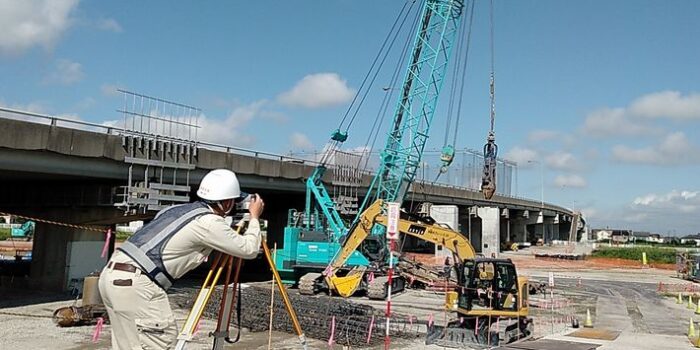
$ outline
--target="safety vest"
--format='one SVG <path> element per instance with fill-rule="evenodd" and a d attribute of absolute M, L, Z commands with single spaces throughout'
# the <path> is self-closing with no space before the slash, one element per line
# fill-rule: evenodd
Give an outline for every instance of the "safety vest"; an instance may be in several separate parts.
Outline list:
<path fill-rule="evenodd" d="M 151 222 L 141 228 L 118 248 L 132 259 L 152 281 L 165 290 L 169 289 L 174 281 L 172 277 L 166 270 L 162 258 L 163 249 L 170 239 L 186 225 L 201 215 L 212 213 L 211 209 L 203 202 L 192 203 L 174 206 L 161 210 Z"/>

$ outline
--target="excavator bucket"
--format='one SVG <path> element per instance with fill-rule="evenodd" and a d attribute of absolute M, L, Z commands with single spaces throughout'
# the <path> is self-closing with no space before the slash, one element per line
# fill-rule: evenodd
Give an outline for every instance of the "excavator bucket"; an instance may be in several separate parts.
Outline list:
<path fill-rule="evenodd" d="M 333 276 L 327 277 L 327 281 L 329 288 L 335 291 L 339 295 L 343 297 L 349 297 L 353 295 L 358 289 L 363 279 L 365 268 L 357 268 L 352 270 L 345 276 L 341 277 Z"/>

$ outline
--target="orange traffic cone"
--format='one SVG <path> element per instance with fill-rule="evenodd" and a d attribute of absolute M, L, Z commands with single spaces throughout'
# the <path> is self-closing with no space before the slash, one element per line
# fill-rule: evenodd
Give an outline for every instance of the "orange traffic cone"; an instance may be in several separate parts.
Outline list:
<path fill-rule="evenodd" d="M 696 333 L 693 320 L 691 316 L 689 323 L 688 336 L 690 338 L 694 338 L 696 335 Z"/>
<path fill-rule="evenodd" d="M 586 319 L 583 326 L 587 328 L 591 328 L 593 327 L 593 323 L 591 317 L 590 311 L 588 308 L 587 311 Z"/>

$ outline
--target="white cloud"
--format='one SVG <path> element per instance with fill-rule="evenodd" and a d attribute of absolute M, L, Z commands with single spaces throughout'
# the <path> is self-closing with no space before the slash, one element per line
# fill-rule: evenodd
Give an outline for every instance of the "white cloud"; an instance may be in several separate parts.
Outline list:
<path fill-rule="evenodd" d="M 71 16 L 78 4 L 78 0 L 0 0 L 0 53 L 13 54 L 18 54 L 38 45 L 46 49 L 51 49 L 66 30 L 70 27 L 72 20 Z"/>
<path fill-rule="evenodd" d="M 250 121 L 260 116 L 264 109 L 268 104 L 268 100 L 259 100 L 246 105 L 242 105 L 237 107 L 223 120 L 216 119 L 203 116 L 199 118 L 199 124 L 201 127 L 198 132 L 198 138 L 201 140 L 225 145 L 245 147 L 255 145 L 256 139 L 252 136 L 245 133 L 244 128 Z"/>
<path fill-rule="evenodd" d="M 580 210 L 585 220 L 589 220 L 598 218 L 599 216 L 599 210 L 593 207 L 585 207 L 577 210 Z"/>
<path fill-rule="evenodd" d="M 691 93 L 683 97 L 679 91 L 662 91 L 645 95 L 637 99 L 630 104 L 629 109 L 630 114 L 646 118 L 667 118 L 679 120 L 683 120 L 700 119 L 700 93 Z"/>
<path fill-rule="evenodd" d="M 536 161 L 539 157 L 538 153 L 531 149 L 523 147 L 515 146 L 508 151 L 504 156 L 505 159 L 512 161 L 517 163 L 519 168 L 527 168 L 533 166 L 533 161 Z"/>
<path fill-rule="evenodd" d="M 601 209 L 592 216 L 586 216 L 593 228 L 604 227 L 620 228 L 654 232 L 665 235 L 670 234 L 682 235 L 700 232 L 700 224 L 697 219 L 700 214 L 700 190 L 672 190 L 660 193 L 650 193 L 636 197 L 627 204 L 620 207 Z"/>
<path fill-rule="evenodd" d="M 587 186 L 587 181 L 582 177 L 578 175 L 557 175 L 554 180 L 555 185 L 560 187 L 564 187 L 583 188 Z"/>
<path fill-rule="evenodd" d="M 673 190 L 665 194 L 649 194 L 635 198 L 632 204 L 636 206 L 655 207 L 663 207 L 693 204 L 700 204 L 700 199 L 698 195 L 700 191 L 689 191 L 685 190 L 681 191 Z"/>
<path fill-rule="evenodd" d="M 260 112 L 260 117 L 265 120 L 267 120 L 273 122 L 277 124 L 284 124 L 288 122 L 289 121 L 289 117 L 285 114 L 281 112 L 275 111 L 264 110 Z"/>
<path fill-rule="evenodd" d="M 93 97 L 87 97 L 84 98 L 76 104 L 75 108 L 82 111 L 89 109 L 94 106 L 97 102 Z"/>
<path fill-rule="evenodd" d="M 45 77 L 42 83 L 47 84 L 54 84 L 67 86 L 78 82 L 84 78 L 84 74 L 82 70 L 82 64 L 65 59 L 61 59 L 57 61 L 53 70 L 49 75 Z"/>
<path fill-rule="evenodd" d="M 556 170 L 569 171 L 575 171 L 580 169 L 580 165 L 576 160 L 573 154 L 566 152 L 558 151 L 552 154 L 551 154 L 546 157 L 546 164 L 551 168 Z"/>
<path fill-rule="evenodd" d="M 294 150 L 301 150 L 308 151 L 313 149 L 313 145 L 309 138 L 305 134 L 297 132 L 293 132 L 289 137 L 291 148 Z"/>
<path fill-rule="evenodd" d="M 18 103 L 12 104 L 5 103 L 4 101 L 0 100 L 0 106 L 3 106 L 7 108 L 23 111 L 44 114 L 46 110 L 45 106 L 40 102 L 36 102 L 36 101 L 25 104 Z"/>
<path fill-rule="evenodd" d="M 698 228 L 697 223 L 695 219 L 700 212 L 700 191 L 682 190 L 672 190 L 666 193 L 652 193 L 641 196 L 635 198 L 626 212 L 626 219 L 633 222 L 637 220 L 641 221 L 646 219 L 650 224 L 653 222 L 664 223 L 673 222 L 675 227 L 680 224 L 691 227 L 697 232 Z"/>
<path fill-rule="evenodd" d="M 98 29 L 106 31 L 110 31 L 115 33 L 119 33 L 123 32 L 123 28 L 122 27 L 115 19 L 109 18 L 105 18 L 97 20 L 96 25 Z"/>
<path fill-rule="evenodd" d="M 102 84 L 100 88 L 102 95 L 110 97 L 119 96 L 120 94 L 117 89 L 123 89 L 120 85 L 112 84 Z"/>
<path fill-rule="evenodd" d="M 539 129 L 541 130 L 535 130 L 530 132 L 527 137 L 528 141 L 537 143 L 538 142 L 559 139 L 563 134 L 557 131 L 547 130 Z"/>
<path fill-rule="evenodd" d="M 612 154 L 614 160 L 630 163 L 634 163 L 656 165 L 675 165 L 694 164 L 700 162 L 700 149 L 691 143 L 683 132 L 675 132 L 669 134 L 657 145 L 650 147 L 636 148 L 620 145 L 613 147 Z"/>
<path fill-rule="evenodd" d="M 345 103 L 351 99 L 355 91 L 347 86 L 347 81 L 342 79 L 337 73 L 318 73 L 305 76 L 290 90 L 282 93 L 277 98 L 280 103 L 288 106 L 310 108 L 319 108 L 333 106 Z"/>
<path fill-rule="evenodd" d="M 625 109 L 621 108 L 609 109 L 611 108 L 604 108 L 592 112 L 587 115 L 581 130 L 585 135 L 596 137 L 632 136 L 649 135 L 657 133 L 656 129 L 648 125 L 642 124 L 636 121 L 630 120 L 626 114 Z"/>

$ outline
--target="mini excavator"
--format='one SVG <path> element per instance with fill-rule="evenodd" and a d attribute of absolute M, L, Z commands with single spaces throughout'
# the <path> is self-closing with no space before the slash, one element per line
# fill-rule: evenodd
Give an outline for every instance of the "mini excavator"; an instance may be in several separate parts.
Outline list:
<path fill-rule="evenodd" d="M 453 253 L 455 263 L 452 271 L 457 277 L 458 285 L 456 289 L 446 293 L 445 307 L 448 311 L 456 313 L 457 319 L 445 326 L 431 326 L 425 343 L 451 347 L 462 347 L 466 345 L 492 345 L 508 343 L 529 338 L 533 332 L 532 320 L 528 316 L 528 281 L 526 277 L 518 276 L 515 265 L 510 259 L 501 259 L 477 257 L 473 247 L 467 238 L 447 227 L 436 223 L 430 218 L 421 217 L 401 211 L 397 231 L 436 244 L 440 244 Z M 335 259 L 324 273 L 324 286 L 318 286 L 346 297 L 361 289 L 369 283 L 366 272 L 374 267 L 354 267 L 348 271 L 343 271 L 343 267 L 350 256 L 371 233 L 375 225 L 387 226 L 386 206 L 384 200 L 377 200 L 364 211 L 345 239 L 345 243 Z"/>

